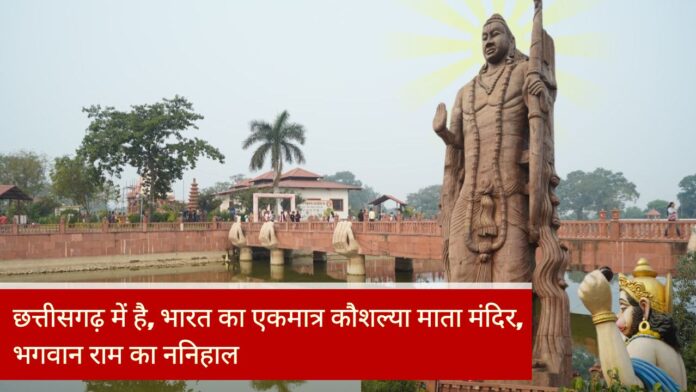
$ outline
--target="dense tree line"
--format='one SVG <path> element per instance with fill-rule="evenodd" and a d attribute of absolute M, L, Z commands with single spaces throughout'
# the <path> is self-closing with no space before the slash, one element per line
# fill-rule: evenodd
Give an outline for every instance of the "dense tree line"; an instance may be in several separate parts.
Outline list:
<path fill-rule="evenodd" d="M 573 171 L 567 175 L 556 189 L 556 193 L 560 200 L 559 213 L 562 219 L 575 219 L 579 220 L 596 219 L 600 210 L 610 211 L 617 208 L 622 211 L 621 217 L 629 219 L 641 219 L 646 218 L 646 213 L 654 209 L 661 214 L 661 218 L 666 218 L 668 201 L 660 199 L 650 201 L 645 208 L 626 205 L 636 201 L 639 196 L 636 185 L 630 181 L 620 172 L 614 172 L 602 168 L 598 168 L 591 172 Z M 431 185 L 408 195 L 407 202 L 418 211 L 422 211 L 425 216 L 432 217 L 437 215 L 441 185 Z M 684 218 L 696 218 L 696 174 L 682 178 L 679 184 L 681 191 L 677 196 L 679 207 L 679 217 Z"/>
<path fill-rule="evenodd" d="M 110 202 L 118 198 L 119 190 L 112 182 L 112 178 L 119 178 L 125 167 L 132 167 L 145 181 L 144 191 L 147 209 L 154 210 L 154 200 L 166 198 L 173 182 L 182 178 L 184 171 L 195 168 L 197 160 L 204 156 L 224 163 L 224 155 L 217 149 L 202 139 L 185 137 L 184 132 L 197 129 L 196 122 L 204 117 L 195 112 L 192 104 L 183 97 L 176 96 L 153 104 L 134 105 L 127 111 L 121 111 L 114 108 L 95 105 L 83 109 L 90 121 L 84 139 L 74 154 L 57 157 L 51 162 L 45 156 L 25 151 L 0 155 L 0 184 L 16 185 L 34 199 L 31 203 L 0 203 L 1 212 L 11 215 L 19 214 L 28 215 L 30 221 L 37 222 L 55 220 L 54 209 L 64 204 L 78 206 L 89 215 L 95 210 L 107 210 Z"/>

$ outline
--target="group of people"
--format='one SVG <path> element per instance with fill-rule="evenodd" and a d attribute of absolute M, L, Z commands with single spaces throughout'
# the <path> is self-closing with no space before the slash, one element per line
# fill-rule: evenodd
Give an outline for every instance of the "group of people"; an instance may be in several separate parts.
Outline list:
<path fill-rule="evenodd" d="M 361 209 L 358 214 L 357 217 L 359 222 L 365 221 L 366 219 L 370 221 L 375 221 L 376 217 L 376 214 L 373 208 L 368 211 L 365 209 Z"/>
<path fill-rule="evenodd" d="M 118 212 L 118 213 L 113 210 L 108 213 L 106 218 L 109 224 L 114 224 L 118 223 L 123 224 L 128 222 L 128 218 L 125 212 Z"/>
<path fill-rule="evenodd" d="M 300 211 L 294 211 L 288 212 L 287 210 L 283 210 L 279 216 L 276 216 L 271 209 L 267 209 L 260 212 L 260 220 L 264 222 L 276 222 L 274 221 L 283 222 L 300 222 L 302 217 Z"/>
<path fill-rule="evenodd" d="M 366 220 L 371 221 L 377 221 L 375 220 L 384 221 L 391 221 L 398 220 L 397 215 L 394 214 L 394 212 L 388 213 L 382 213 L 378 216 L 372 207 L 369 211 L 365 209 L 360 210 L 357 215 L 357 219 L 361 222 Z"/>
<path fill-rule="evenodd" d="M 195 210 L 191 210 L 185 209 L 182 213 L 182 220 L 185 222 L 194 222 L 205 221 L 205 219 L 204 215 L 201 211 L 197 209 Z"/>

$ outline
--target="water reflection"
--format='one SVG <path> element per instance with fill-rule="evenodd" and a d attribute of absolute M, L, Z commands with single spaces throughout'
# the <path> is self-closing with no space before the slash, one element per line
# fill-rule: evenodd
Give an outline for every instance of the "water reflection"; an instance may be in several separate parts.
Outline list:
<path fill-rule="evenodd" d="M 194 388 L 189 388 L 186 381 L 139 381 L 85 381 L 85 392 L 171 392 L 194 392 Z"/>
<path fill-rule="evenodd" d="M 291 392 L 297 389 L 295 387 L 305 384 L 305 381 L 287 380 L 279 380 L 275 381 L 267 380 L 261 381 L 252 381 L 251 386 L 254 390 L 259 391 L 268 391 L 287 392 Z"/>

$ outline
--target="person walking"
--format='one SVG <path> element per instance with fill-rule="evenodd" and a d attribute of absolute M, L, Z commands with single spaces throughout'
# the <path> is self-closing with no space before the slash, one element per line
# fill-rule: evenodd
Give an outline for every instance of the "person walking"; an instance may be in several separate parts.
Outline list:
<path fill-rule="evenodd" d="M 681 237 L 680 229 L 677 223 L 678 217 L 677 210 L 674 202 L 669 202 L 667 209 L 667 218 L 668 222 L 670 222 L 664 232 L 664 236 L 668 236 L 669 230 L 671 226 L 675 226 L 677 237 Z"/>

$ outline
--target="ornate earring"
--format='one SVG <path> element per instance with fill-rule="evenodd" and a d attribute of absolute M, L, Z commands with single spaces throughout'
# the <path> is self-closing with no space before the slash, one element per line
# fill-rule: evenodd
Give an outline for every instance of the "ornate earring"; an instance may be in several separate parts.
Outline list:
<path fill-rule="evenodd" d="M 651 330 L 649 322 L 647 320 L 643 320 L 639 325 L 638 329 L 640 330 L 638 331 L 639 335 L 641 335 L 650 336 L 657 339 L 660 339 L 660 335 L 658 332 Z"/>

